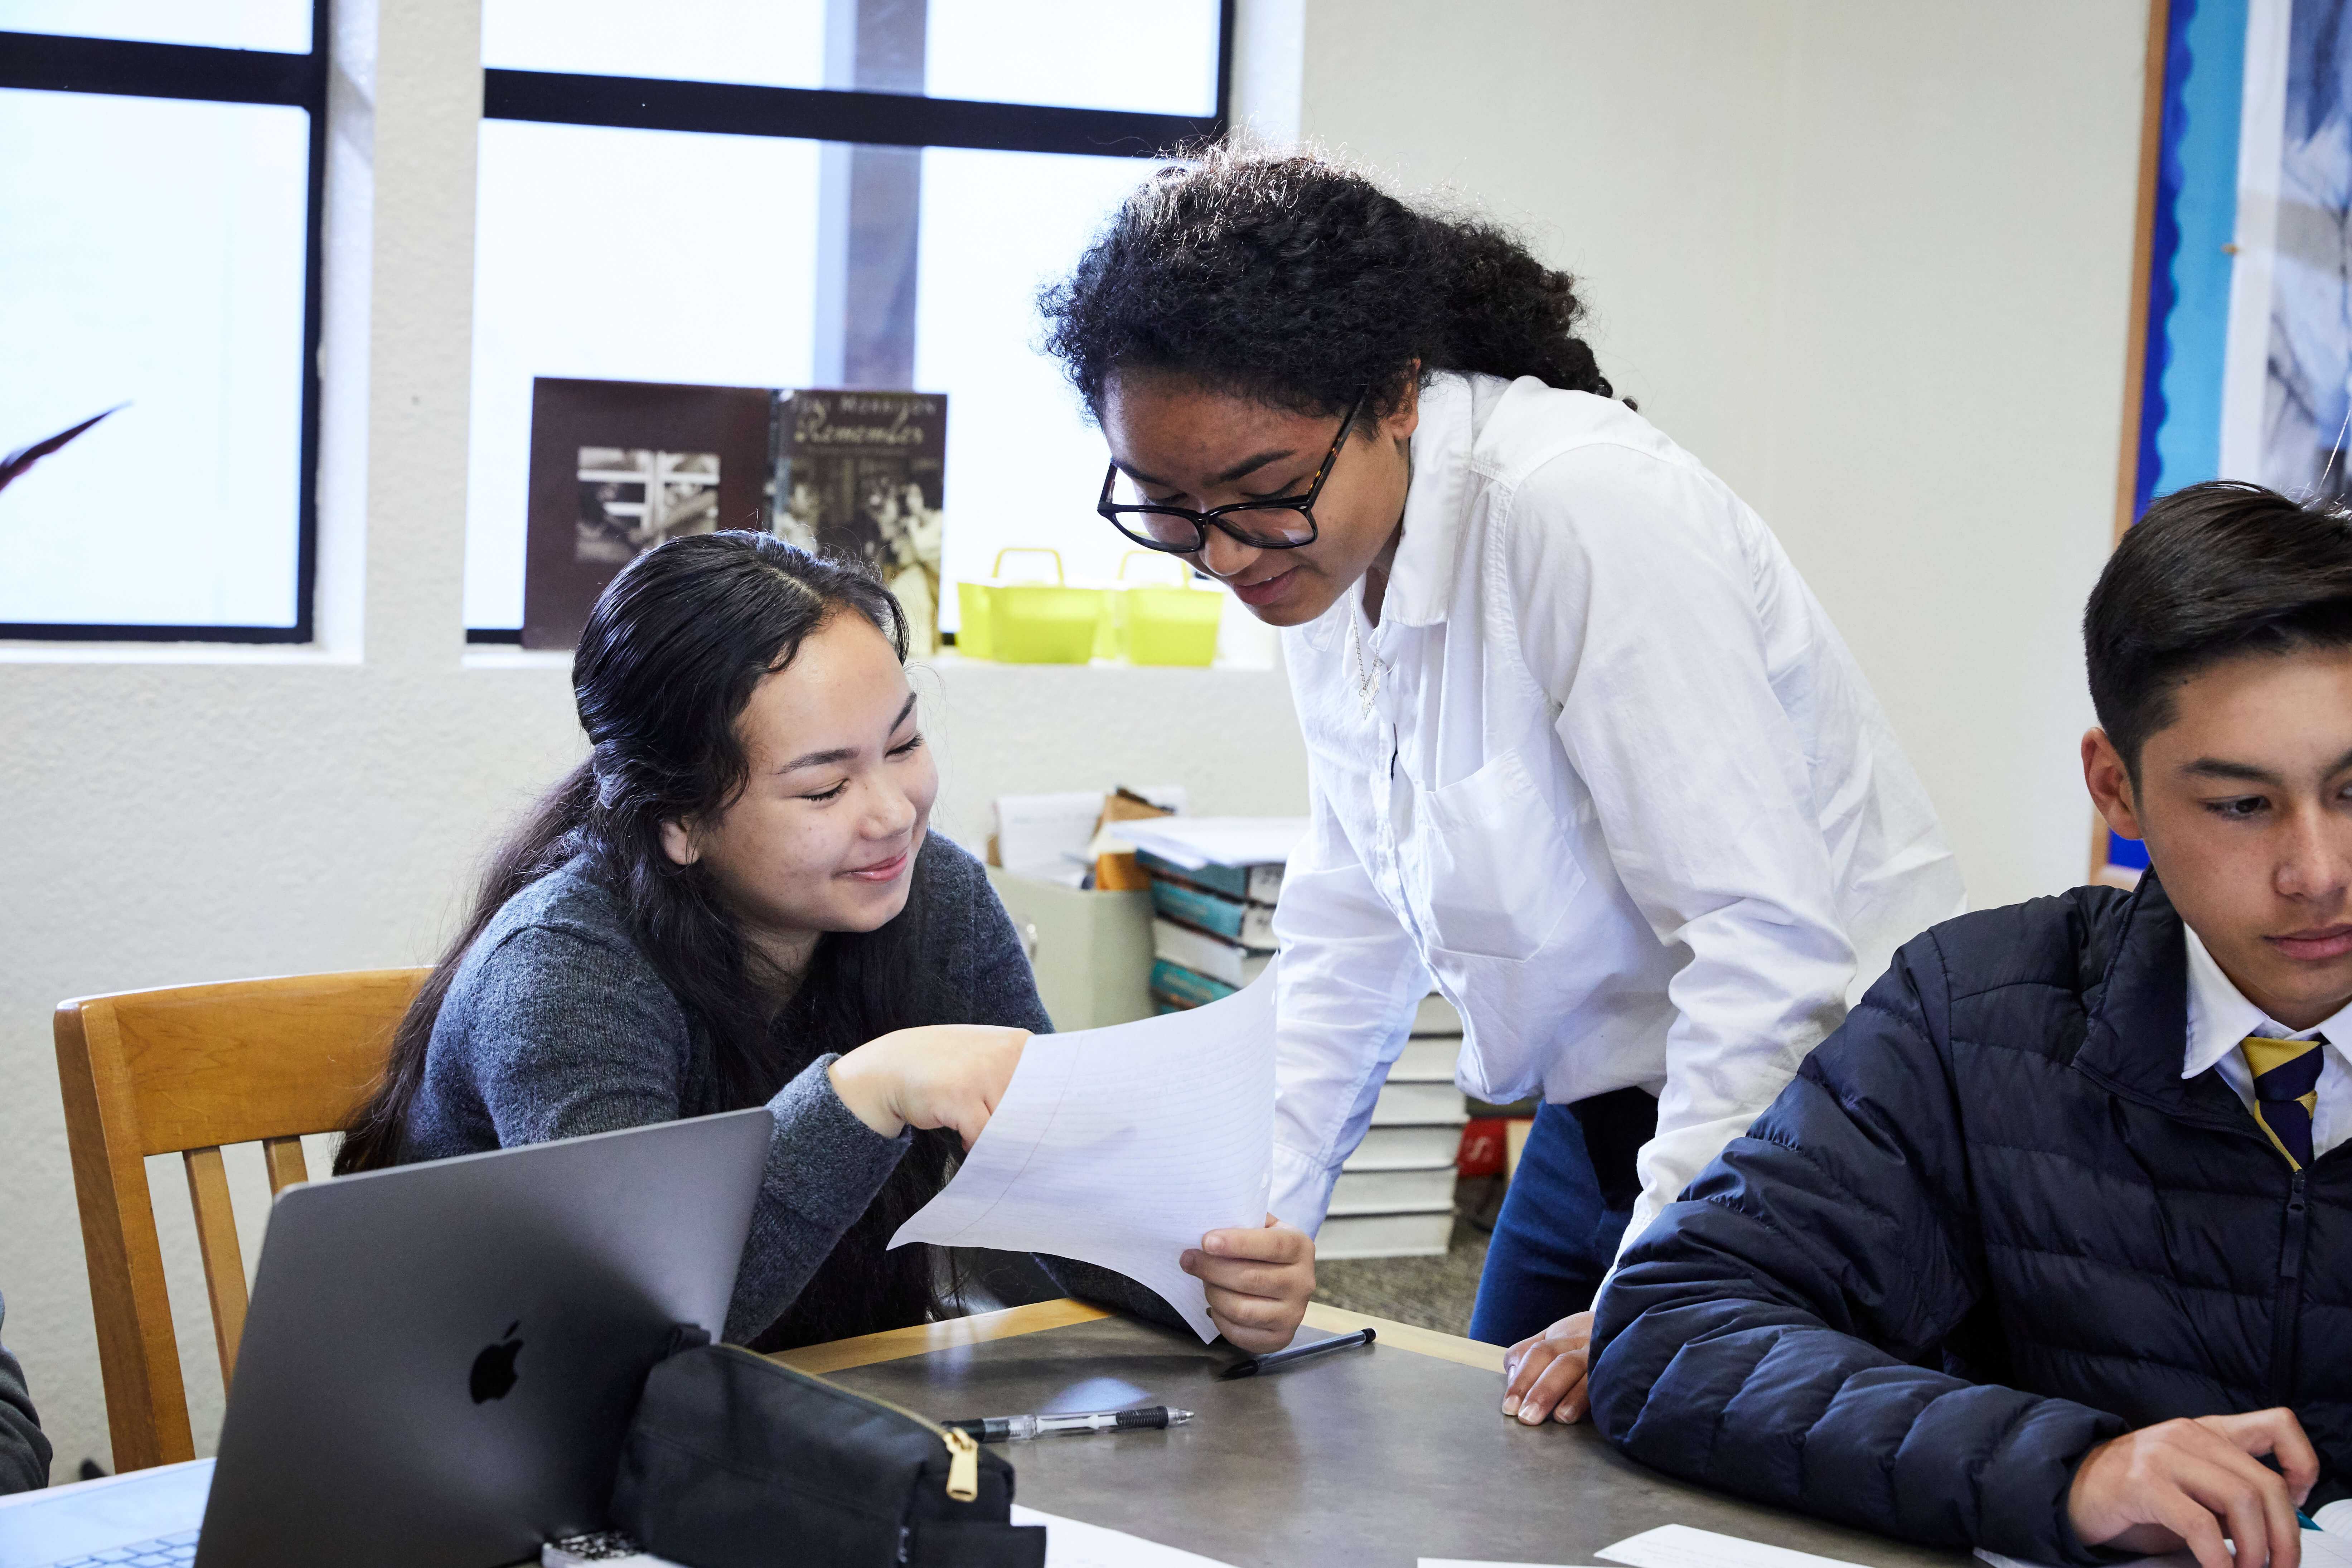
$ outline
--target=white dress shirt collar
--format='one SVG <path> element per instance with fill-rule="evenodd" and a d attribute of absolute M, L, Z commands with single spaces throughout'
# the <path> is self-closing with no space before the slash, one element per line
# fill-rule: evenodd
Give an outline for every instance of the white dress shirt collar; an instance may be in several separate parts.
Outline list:
<path fill-rule="evenodd" d="M 1412 469 L 1403 516 L 1403 534 L 1383 598 L 1382 625 L 1427 626 L 1444 619 L 1453 598 L 1456 568 L 1470 496 L 1471 460 L 1476 436 L 1472 383 L 1461 375 L 1443 372 L 1431 377 L 1420 395 L 1420 420 L 1411 442 Z"/>
<path fill-rule="evenodd" d="M 2352 1004 L 2313 1028 L 2298 1031 L 2287 1030 L 2245 997 L 2223 972 L 2196 931 L 2184 923 L 2189 978 L 2188 1033 L 2182 1078 L 2190 1079 L 2223 1062 L 2251 1035 L 2286 1039 L 2303 1039 L 2324 1034 L 2339 1048 L 2352 1045 Z"/>

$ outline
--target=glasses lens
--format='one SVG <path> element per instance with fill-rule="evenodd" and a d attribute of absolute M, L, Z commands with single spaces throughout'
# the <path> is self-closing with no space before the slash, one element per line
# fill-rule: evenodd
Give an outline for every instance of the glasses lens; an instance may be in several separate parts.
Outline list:
<path fill-rule="evenodd" d="M 1124 532 L 1138 542 L 1154 548 L 1189 553 L 1199 547 L 1200 533 L 1189 520 L 1154 512 L 1121 510 L 1112 512 L 1112 521 Z"/>
<path fill-rule="evenodd" d="M 1311 542 L 1316 533 L 1311 519 L 1305 510 L 1294 508 L 1249 509 L 1227 513 L 1215 521 L 1246 542 L 1263 548 L 1293 548 Z"/>
<path fill-rule="evenodd" d="M 1198 529 L 1188 518 L 1146 510 L 1155 503 L 1130 477 L 1115 469 L 1107 501 L 1114 510 L 1113 520 L 1121 530 L 1139 542 L 1155 547 L 1189 552 L 1199 547 Z"/>

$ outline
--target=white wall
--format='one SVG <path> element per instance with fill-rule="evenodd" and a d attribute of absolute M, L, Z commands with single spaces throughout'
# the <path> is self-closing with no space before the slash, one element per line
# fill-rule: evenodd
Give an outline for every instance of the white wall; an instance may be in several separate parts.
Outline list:
<path fill-rule="evenodd" d="M 1328 138 L 1413 182 L 1445 180 L 1533 229 L 1548 254 L 1587 276 L 1604 363 L 1666 427 L 1730 479 L 1772 521 L 1858 650 L 1951 826 L 1979 902 L 2062 886 L 2081 875 L 2088 826 L 2067 757 L 2085 710 L 2068 625 L 2103 552 L 2116 436 L 2143 5 L 1689 0 L 1649 6 L 1569 0 L 1247 0 L 1245 73 L 1263 127 Z M 321 648 L 285 654 L 0 647 L 0 1292 L 61 1463 L 109 1452 L 47 1023 L 55 1001 L 77 994 L 266 973 L 421 962 L 434 952 L 488 836 L 576 753 L 561 665 L 510 653 L 466 658 L 459 639 L 478 21 L 471 0 L 401 0 L 383 24 L 349 0 L 337 89 Z M 1304 763 L 1278 672 L 1023 670 L 948 663 L 927 685 L 948 775 L 942 826 L 972 836 L 999 791 L 1184 780 L 1202 811 L 1302 810 Z M 176 1162 L 152 1163 L 202 1447 L 218 1421 L 218 1389 Z M 1304 56 L 1304 92 L 1286 96 L 1283 62 Z"/>
<path fill-rule="evenodd" d="M 2073 753 L 2090 715 L 2074 623 L 2108 545 L 2120 419 L 2147 0 L 1496 0 L 1438 7 L 1409 0 L 1307 0 L 1303 132 L 1410 185 L 1444 184 L 1526 229 L 1547 258 L 1583 279 L 1603 370 L 1662 426 L 1732 484 L 1771 523 L 1852 645 L 1937 803 L 1977 904 L 2006 902 L 2074 884 L 2085 873 L 2091 821 Z"/>

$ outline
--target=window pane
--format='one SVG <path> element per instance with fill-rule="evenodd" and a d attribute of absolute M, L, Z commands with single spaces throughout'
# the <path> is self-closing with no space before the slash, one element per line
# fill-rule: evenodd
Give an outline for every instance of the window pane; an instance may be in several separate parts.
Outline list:
<path fill-rule="evenodd" d="M 666 0 L 656 5 L 638 0 L 482 0 L 483 64 L 491 67 L 588 74 L 813 88 L 824 85 L 824 0 Z"/>
<path fill-rule="evenodd" d="M 929 0 L 927 21 L 896 29 L 922 36 L 925 90 L 932 97 L 1196 115 L 1214 113 L 1219 15 L 1217 0 Z M 488 67 L 805 88 L 859 86 L 851 44 L 840 38 L 828 71 L 825 0 L 670 0 L 656 7 L 632 0 L 483 0 L 483 62 Z M 906 0 L 837 0 L 830 8 L 837 23 L 852 25 L 861 5 L 885 37 L 894 33 L 893 15 Z"/>
<path fill-rule="evenodd" d="M 7 373 L 0 375 L 0 451 L 20 447 L 119 403 L 130 405 L 0 492 L 0 622 L 291 626 L 295 624 L 307 188 L 308 117 L 300 109 L 0 89 L 0 147 L 42 149 L 39 156 L 0 157 L 0 342 L 7 343 Z"/>
<path fill-rule="evenodd" d="M 1013 545 L 1055 546 L 1072 577 L 1104 579 L 1115 575 L 1128 543 L 1092 510 L 1107 460 L 1106 448 L 1055 363 L 1034 348 L 1041 328 L 1034 300 L 1039 285 L 1066 272 L 1091 237 L 1154 164 L 1138 160 L 931 148 L 925 154 L 919 255 L 916 385 L 949 395 L 943 577 L 951 580 L 988 576 L 997 549 Z M 959 624 L 952 587 L 943 591 L 945 626 Z"/>
<path fill-rule="evenodd" d="M 926 46 L 928 93 L 933 97 L 1206 116 L 1214 114 L 1219 10 L 1216 0 L 930 0 Z"/>
<path fill-rule="evenodd" d="M 466 605 L 468 627 L 520 626 L 532 380 L 539 375 L 783 388 L 807 384 L 813 353 L 818 145 L 811 142 L 485 121 L 480 134 Z"/>
<path fill-rule="evenodd" d="M 52 33 L 305 54 L 310 50 L 311 0 L 0 0 L 0 30 Z"/>

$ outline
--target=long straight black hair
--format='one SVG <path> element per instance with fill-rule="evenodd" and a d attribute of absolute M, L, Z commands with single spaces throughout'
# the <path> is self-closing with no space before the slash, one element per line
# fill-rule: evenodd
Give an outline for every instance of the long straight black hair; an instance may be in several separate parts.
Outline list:
<path fill-rule="evenodd" d="M 821 1053 L 846 1050 L 895 1029 L 969 1017 L 921 947 L 928 879 L 919 856 L 907 909 L 873 932 L 824 934 L 797 990 L 781 1010 L 756 973 L 751 950 L 705 866 L 676 864 L 662 848 L 663 823 L 712 818 L 740 794 L 750 765 L 736 722 L 761 679 L 789 667 L 804 640 L 842 614 L 874 625 L 905 659 L 908 631 L 898 603 L 858 565 L 812 554 L 763 533 L 724 531 L 672 540 L 634 561 L 614 579 L 584 626 L 573 666 L 574 700 L 592 752 L 527 815 L 495 850 L 469 914 L 398 1027 L 385 1075 L 352 1120 L 334 1165 L 338 1174 L 401 1163 L 407 1116 L 422 1083 L 435 1024 L 465 955 L 503 905 L 535 881 L 577 858 L 624 901 L 636 943 L 681 1004 L 712 1078 L 689 1089 L 688 1113 L 760 1105 Z M 920 1321 L 939 1304 L 928 1247 L 885 1250 L 889 1234 L 942 1184 L 956 1146 L 951 1133 L 918 1133 L 913 1150 L 790 1310 L 757 1342 L 776 1347 Z"/>

